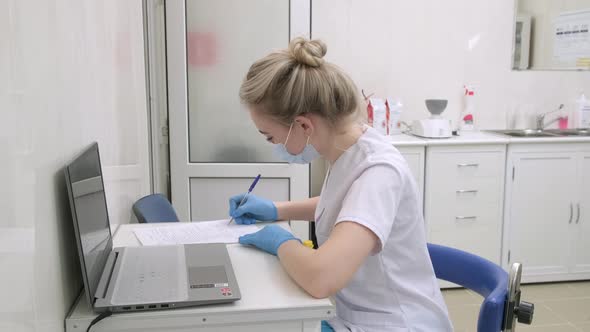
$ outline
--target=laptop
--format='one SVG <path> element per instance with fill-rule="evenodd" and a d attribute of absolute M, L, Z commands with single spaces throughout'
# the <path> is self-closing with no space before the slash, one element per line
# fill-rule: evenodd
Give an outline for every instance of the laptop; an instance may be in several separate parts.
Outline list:
<path fill-rule="evenodd" d="M 100 160 L 98 144 L 94 143 L 65 167 L 65 175 L 86 297 L 95 312 L 116 312 L 158 310 L 209 304 L 233 302 L 241 298 L 240 292 L 225 244 L 197 244 L 158 246 L 147 246 L 114 248 L 110 226 Z"/>

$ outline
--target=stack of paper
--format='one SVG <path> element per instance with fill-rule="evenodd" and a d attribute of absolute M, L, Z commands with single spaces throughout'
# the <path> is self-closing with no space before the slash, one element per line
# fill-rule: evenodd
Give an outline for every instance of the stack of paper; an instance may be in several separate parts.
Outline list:
<path fill-rule="evenodd" d="M 240 236 L 258 231 L 260 229 L 255 225 L 239 225 L 233 222 L 228 226 L 228 219 L 214 221 L 183 223 L 175 223 L 170 225 L 148 228 L 138 228 L 133 230 L 136 236 L 141 243 L 146 246 L 157 245 L 190 244 L 203 243 L 237 243 Z"/>

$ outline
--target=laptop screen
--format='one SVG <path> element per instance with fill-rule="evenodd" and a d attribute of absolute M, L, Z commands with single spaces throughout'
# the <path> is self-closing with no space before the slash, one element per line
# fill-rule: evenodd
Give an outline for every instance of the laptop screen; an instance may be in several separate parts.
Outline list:
<path fill-rule="evenodd" d="M 97 287 L 108 257 L 112 249 L 112 242 L 99 154 L 98 144 L 94 143 L 73 161 L 65 167 L 65 175 L 78 249 L 86 295 L 91 305 L 93 305 Z"/>

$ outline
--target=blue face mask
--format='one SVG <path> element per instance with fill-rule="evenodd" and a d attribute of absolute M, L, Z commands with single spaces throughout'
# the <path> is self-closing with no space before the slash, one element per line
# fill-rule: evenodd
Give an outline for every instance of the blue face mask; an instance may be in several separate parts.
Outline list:
<path fill-rule="evenodd" d="M 281 159 L 289 163 L 302 164 L 308 164 L 312 161 L 320 156 L 320 155 L 314 147 L 309 142 L 310 137 L 308 136 L 306 145 L 302 152 L 296 155 L 289 153 L 286 147 L 293 125 L 292 123 L 289 130 L 288 135 L 284 144 L 280 143 L 275 145 L 273 149 L 275 154 Z"/>

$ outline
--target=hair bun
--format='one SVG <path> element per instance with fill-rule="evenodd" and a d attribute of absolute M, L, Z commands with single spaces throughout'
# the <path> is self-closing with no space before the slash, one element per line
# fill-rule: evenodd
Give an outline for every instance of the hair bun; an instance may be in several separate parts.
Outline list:
<path fill-rule="evenodd" d="M 301 37 L 297 37 L 290 41 L 288 50 L 292 57 L 300 64 L 306 65 L 312 67 L 318 67 L 324 63 L 324 57 L 327 51 L 327 46 L 323 41 L 319 40 L 309 40 L 305 38 Z"/>

